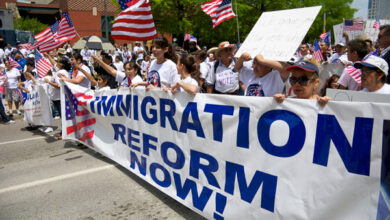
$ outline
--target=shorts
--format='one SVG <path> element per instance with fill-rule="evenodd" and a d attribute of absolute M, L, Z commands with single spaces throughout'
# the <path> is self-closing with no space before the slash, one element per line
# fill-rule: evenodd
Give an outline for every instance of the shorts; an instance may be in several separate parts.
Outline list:
<path fill-rule="evenodd" d="M 19 102 L 21 101 L 20 99 L 20 95 L 16 88 L 14 89 L 6 88 L 5 91 L 6 100 L 9 101 Z"/>

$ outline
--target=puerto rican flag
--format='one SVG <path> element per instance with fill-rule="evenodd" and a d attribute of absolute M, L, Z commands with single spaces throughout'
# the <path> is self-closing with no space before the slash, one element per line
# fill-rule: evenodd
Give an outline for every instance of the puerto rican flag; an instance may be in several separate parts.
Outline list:
<path fill-rule="evenodd" d="M 65 105 L 65 116 L 62 120 L 63 124 L 63 137 L 71 137 L 78 140 L 91 147 L 94 147 L 91 140 L 94 136 L 94 125 L 96 124 L 96 120 L 86 107 L 88 101 L 92 101 L 94 97 L 91 95 L 81 92 L 72 91 L 66 82 L 64 85 Z"/>

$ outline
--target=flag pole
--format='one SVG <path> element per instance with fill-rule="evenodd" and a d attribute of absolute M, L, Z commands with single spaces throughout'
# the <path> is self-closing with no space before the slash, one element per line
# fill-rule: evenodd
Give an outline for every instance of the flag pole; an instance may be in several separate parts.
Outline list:
<path fill-rule="evenodd" d="M 241 42 L 240 44 L 240 39 L 239 24 L 238 12 L 237 5 L 237 0 L 235 0 L 236 14 L 237 31 L 238 44 L 240 47 Z"/>
<path fill-rule="evenodd" d="M 324 14 L 323 21 L 324 19 L 323 24 L 323 33 L 326 33 L 326 14 L 324 11 Z"/>

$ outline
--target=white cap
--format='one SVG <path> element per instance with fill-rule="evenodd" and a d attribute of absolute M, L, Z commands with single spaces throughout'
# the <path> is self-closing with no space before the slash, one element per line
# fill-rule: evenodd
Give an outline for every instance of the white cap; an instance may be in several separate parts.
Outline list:
<path fill-rule="evenodd" d="M 364 61 L 355 63 L 354 66 L 355 68 L 359 68 L 360 69 L 364 66 L 371 68 L 377 68 L 381 70 L 387 77 L 389 68 L 387 62 L 383 59 L 379 57 L 372 55 L 365 60 Z"/>
<path fill-rule="evenodd" d="M 31 58 L 35 58 L 34 54 L 29 54 L 28 57 Z"/>
<path fill-rule="evenodd" d="M 336 44 L 336 46 L 339 45 L 343 47 L 345 47 L 345 44 L 342 42 L 340 42 Z"/>

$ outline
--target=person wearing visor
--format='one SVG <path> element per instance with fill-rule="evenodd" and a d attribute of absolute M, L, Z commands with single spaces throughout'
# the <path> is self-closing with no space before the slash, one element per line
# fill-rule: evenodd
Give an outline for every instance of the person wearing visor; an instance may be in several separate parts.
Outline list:
<path fill-rule="evenodd" d="M 390 94 L 390 85 L 386 84 L 387 80 L 388 70 L 389 68 L 387 62 L 383 59 L 379 57 L 374 56 L 370 56 L 367 60 L 360 62 L 354 63 L 354 68 L 361 69 L 362 75 L 361 74 L 363 92 L 369 92 L 385 94 Z"/>
<path fill-rule="evenodd" d="M 290 71 L 292 75 L 290 76 L 289 81 L 292 87 L 292 91 L 294 92 L 295 96 L 290 96 L 290 98 L 309 99 L 316 99 L 321 106 L 323 106 L 331 99 L 328 97 L 321 97 L 318 95 L 319 75 L 318 76 L 319 71 L 317 65 L 309 61 L 299 61 L 290 66 L 286 68 L 286 71 Z M 283 94 L 274 94 L 274 98 L 277 103 L 282 103 L 287 96 Z"/>

